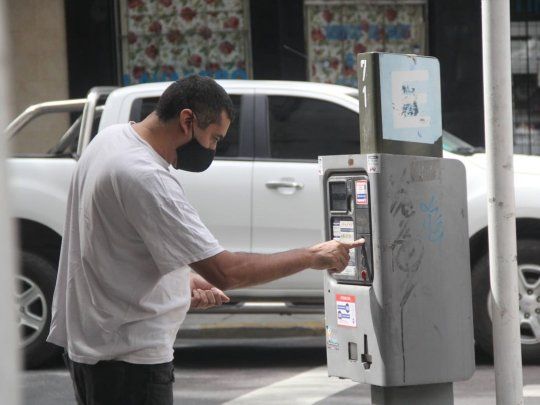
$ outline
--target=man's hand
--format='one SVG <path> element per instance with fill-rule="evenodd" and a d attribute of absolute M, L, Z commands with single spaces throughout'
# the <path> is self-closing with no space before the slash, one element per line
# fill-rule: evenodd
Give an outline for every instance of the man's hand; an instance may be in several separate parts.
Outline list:
<path fill-rule="evenodd" d="M 321 243 L 313 246 L 308 249 L 313 256 L 313 262 L 310 268 L 323 270 L 326 269 L 336 272 L 340 272 L 345 269 L 350 259 L 349 250 L 363 245 L 365 241 L 363 237 L 351 243 L 340 242 L 334 240 Z"/>
<path fill-rule="evenodd" d="M 229 297 L 222 291 L 211 284 L 198 274 L 192 273 L 190 275 L 191 303 L 190 309 L 205 309 L 221 305 L 230 301 Z"/>

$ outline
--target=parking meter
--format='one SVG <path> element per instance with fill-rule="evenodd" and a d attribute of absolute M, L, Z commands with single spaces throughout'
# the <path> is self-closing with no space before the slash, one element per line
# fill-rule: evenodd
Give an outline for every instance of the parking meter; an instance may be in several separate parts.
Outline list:
<path fill-rule="evenodd" d="M 372 402 L 379 404 L 453 404 L 452 381 L 469 379 L 475 369 L 465 169 L 460 161 L 442 158 L 439 64 L 436 58 L 395 54 L 370 53 L 358 55 L 361 154 L 318 157 L 325 213 L 325 238 L 349 242 L 364 237 L 366 244 L 350 252 L 351 260 L 341 273 L 326 272 L 324 290 L 327 358 L 329 375 L 372 385 Z"/>

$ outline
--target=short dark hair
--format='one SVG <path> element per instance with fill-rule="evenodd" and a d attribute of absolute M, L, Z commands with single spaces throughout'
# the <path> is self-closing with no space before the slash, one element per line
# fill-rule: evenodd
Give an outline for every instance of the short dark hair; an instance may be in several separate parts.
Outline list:
<path fill-rule="evenodd" d="M 180 111 L 187 108 L 193 110 L 196 116 L 199 127 L 205 129 L 209 125 L 220 121 L 222 111 L 225 111 L 229 119 L 232 121 L 234 117 L 234 111 L 232 102 L 226 91 L 212 78 L 193 75 L 174 82 L 164 91 L 159 100 L 156 107 L 156 112 L 159 119 L 164 122 L 177 118 Z"/>

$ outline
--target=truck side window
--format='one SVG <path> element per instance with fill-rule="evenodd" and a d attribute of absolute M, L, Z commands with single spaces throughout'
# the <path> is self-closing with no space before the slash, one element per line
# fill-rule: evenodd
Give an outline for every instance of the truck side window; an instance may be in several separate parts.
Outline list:
<path fill-rule="evenodd" d="M 271 157 L 279 159 L 308 160 L 316 160 L 318 155 L 326 155 L 360 153 L 360 144 L 358 117 L 357 113 L 334 103 L 316 99 L 300 97 L 280 96 L 269 96 L 269 128 Z"/>
<path fill-rule="evenodd" d="M 33 117 L 23 127 L 19 129 L 14 137 L 8 140 L 10 151 L 13 156 L 25 157 L 35 157 L 55 155 L 67 155 L 76 151 L 76 146 L 69 150 L 56 150 L 56 145 L 70 133 L 74 135 L 78 135 L 78 128 L 70 132 L 72 124 L 70 118 L 70 113 L 51 109 L 51 110 Z M 80 115 L 80 112 L 75 113 Z"/>
<path fill-rule="evenodd" d="M 239 131 L 241 95 L 230 95 L 235 111 L 235 118 L 231 124 L 224 140 L 218 143 L 216 153 L 216 157 L 238 157 L 239 153 Z M 144 119 L 154 110 L 158 100 L 157 97 L 134 100 L 129 120 L 138 122 Z"/>

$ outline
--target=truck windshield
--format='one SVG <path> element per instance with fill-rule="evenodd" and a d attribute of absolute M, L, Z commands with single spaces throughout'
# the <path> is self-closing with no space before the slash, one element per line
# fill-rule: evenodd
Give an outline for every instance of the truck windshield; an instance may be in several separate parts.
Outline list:
<path fill-rule="evenodd" d="M 470 155 L 485 151 L 480 147 L 476 147 L 471 145 L 454 135 L 444 130 L 443 131 L 443 149 L 448 152 L 457 154 L 466 155 Z"/>

